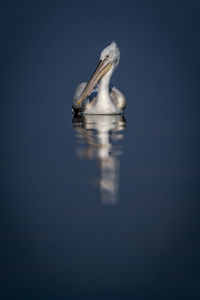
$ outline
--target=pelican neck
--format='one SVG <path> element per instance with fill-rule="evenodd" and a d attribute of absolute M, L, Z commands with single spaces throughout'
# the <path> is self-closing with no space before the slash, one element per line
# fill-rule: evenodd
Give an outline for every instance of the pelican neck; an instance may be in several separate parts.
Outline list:
<path fill-rule="evenodd" d="M 108 73 L 104 75 L 99 84 L 99 94 L 103 93 L 101 92 L 105 93 L 105 91 L 108 95 L 109 93 L 109 87 L 110 81 L 113 71 L 113 69 L 111 69 L 111 70 L 107 72 Z"/>

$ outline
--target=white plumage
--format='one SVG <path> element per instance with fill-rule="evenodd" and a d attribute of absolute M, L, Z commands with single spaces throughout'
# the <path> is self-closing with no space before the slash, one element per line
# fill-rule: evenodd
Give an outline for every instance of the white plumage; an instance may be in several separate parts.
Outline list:
<path fill-rule="evenodd" d="M 115 42 L 113 42 L 103 50 L 100 57 L 100 61 L 95 71 L 90 79 L 87 84 L 85 81 L 81 83 L 77 86 L 73 100 L 73 106 L 72 106 L 74 114 L 122 114 L 124 109 L 126 105 L 126 101 L 124 96 L 117 88 L 110 85 L 110 81 L 112 74 L 117 66 L 119 62 L 120 58 L 120 52 Z"/>

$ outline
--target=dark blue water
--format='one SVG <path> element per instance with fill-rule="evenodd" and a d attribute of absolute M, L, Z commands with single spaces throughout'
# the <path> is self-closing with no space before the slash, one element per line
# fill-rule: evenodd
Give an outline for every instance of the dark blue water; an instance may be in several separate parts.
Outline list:
<path fill-rule="evenodd" d="M 0 293 L 1 299 L 198 299 L 200 295 L 200 264 L 199 255 L 200 247 L 199 228 L 200 172 L 199 63 L 200 44 L 199 39 L 199 1 L 170 1 L 166 3 L 158 1 L 112 2 L 95 4 L 89 1 L 80 3 L 23 1 L 12 2 L 3 5 L 1 12 L 2 34 L 1 63 L 2 69 L 0 118 L 1 138 L 0 156 L 1 242 L 1 274 Z M 121 51 L 121 61 L 111 81 L 126 95 L 127 106 L 124 116 L 105 116 L 72 118 L 71 107 L 74 90 L 79 81 L 87 81 L 98 62 L 100 51 L 115 39 Z"/>

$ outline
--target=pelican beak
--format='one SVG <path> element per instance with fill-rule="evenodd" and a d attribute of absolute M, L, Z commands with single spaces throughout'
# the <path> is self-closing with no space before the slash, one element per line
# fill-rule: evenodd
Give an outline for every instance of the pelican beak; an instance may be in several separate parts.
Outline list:
<path fill-rule="evenodd" d="M 103 59 L 105 60 L 100 60 L 100 61 L 95 70 L 93 74 L 89 80 L 82 93 L 79 100 L 78 100 L 77 104 L 80 105 L 85 98 L 89 95 L 94 87 L 107 72 L 111 69 L 112 65 L 112 63 L 107 60 L 109 59 Z"/>

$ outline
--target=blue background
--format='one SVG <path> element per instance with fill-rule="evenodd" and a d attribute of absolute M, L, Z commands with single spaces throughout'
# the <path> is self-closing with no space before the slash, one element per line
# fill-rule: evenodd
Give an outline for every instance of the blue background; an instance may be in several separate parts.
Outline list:
<path fill-rule="evenodd" d="M 199 60 L 200 46 L 199 37 L 200 23 L 199 19 L 200 1 L 1 1 L 1 84 L 0 117 L 1 139 L 0 156 L 1 184 L 1 299 L 198 299 L 200 292 L 199 230 L 200 162 L 199 118 L 200 98 L 199 80 L 200 76 Z M 97 191 L 88 184 L 88 179 L 96 176 L 96 169 L 91 161 L 78 160 L 74 152 L 76 147 L 75 136 L 72 126 L 71 109 L 72 99 L 76 85 L 81 81 L 87 81 L 97 64 L 101 52 L 112 40 L 116 40 L 121 52 L 121 61 L 111 81 L 126 95 L 127 105 L 125 113 L 127 126 L 123 141 L 124 153 L 120 160 L 120 200 L 116 207 L 105 207 L 101 205 Z"/>

